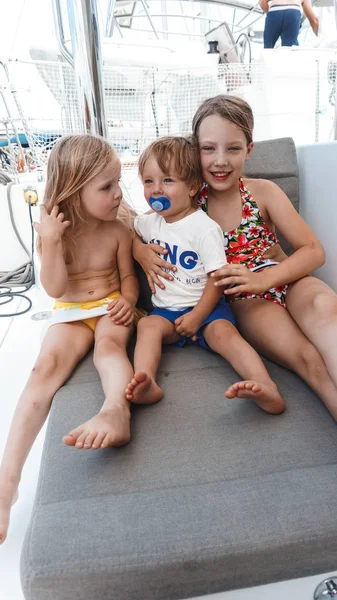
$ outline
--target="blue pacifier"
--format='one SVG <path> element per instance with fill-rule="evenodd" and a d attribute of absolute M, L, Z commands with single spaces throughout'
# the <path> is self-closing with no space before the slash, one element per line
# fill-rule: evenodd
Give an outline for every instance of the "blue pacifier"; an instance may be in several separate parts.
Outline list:
<path fill-rule="evenodd" d="M 171 207 L 171 203 L 169 199 L 166 197 L 162 196 L 157 198 L 151 197 L 149 199 L 149 204 L 154 211 L 156 211 L 160 212 L 168 209 Z"/>

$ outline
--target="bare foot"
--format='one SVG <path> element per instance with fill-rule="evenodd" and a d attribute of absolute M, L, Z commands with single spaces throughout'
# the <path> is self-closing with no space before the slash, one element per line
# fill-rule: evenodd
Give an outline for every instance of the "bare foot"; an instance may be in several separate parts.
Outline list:
<path fill-rule="evenodd" d="M 283 399 L 279 393 L 275 384 L 270 384 L 265 382 L 249 381 L 240 381 L 229 387 L 225 394 L 226 398 L 235 398 L 235 397 L 252 399 L 266 412 L 272 414 L 281 414 L 285 409 L 285 404 Z"/>
<path fill-rule="evenodd" d="M 7 536 L 7 532 L 8 530 L 10 513 L 12 505 L 17 501 L 18 497 L 18 491 L 16 486 L 13 490 L 13 486 L 1 482 L 0 485 L 0 545 L 3 544 Z"/>
<path fill-rule="evenodd" d="M 127 444 L 130 440 L 130 411 L 129 406 L 122 404 L 116 404 L 107 410 L 103 410 L 96 415 L 91 419 L 70 432 L 68 435 L 64 436 L 63 441 L 66 445 L 87 449 L 102 449 L 111 446 L 121 446 Z"/>
<path fill-rule="evenodd" d="M 126 392 L 126 399 L 134 403 L 145 404 L 149 404 L 157 402 L 163 397 L 163 391 L 157 384 L 153 378 L 148 376 L 145 372 L 136 372 L 133 378 L 127 387 Z"/>

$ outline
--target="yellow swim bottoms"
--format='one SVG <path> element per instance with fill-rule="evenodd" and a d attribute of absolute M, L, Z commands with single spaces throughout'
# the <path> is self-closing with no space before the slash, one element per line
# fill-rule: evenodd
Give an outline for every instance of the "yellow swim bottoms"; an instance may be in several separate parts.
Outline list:
<path fill-rule="evenodd" d="M 57 311 L 53 315 L 51 324 L 66 322 L 82 321 L 94 332 L 96 327 L 98 318 L 108 313 L 107 312 L 106 308 L 109 303 L 122 295 L 120 291 L 112 293 L 109 297 L 97 300 L 84 302 L 61 302 L 55 299 L 53 310 Z M 135 324 L 137 325 L 139 319 L 146 315 L 145 311 L 135 308 Z"/>

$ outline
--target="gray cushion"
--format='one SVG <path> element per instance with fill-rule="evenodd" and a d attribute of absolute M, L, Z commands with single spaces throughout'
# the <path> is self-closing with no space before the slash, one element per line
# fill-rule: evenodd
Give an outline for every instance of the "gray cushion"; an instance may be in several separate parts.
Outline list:
<path fill-rule="evenodd" d="M 294 374 L 266 361 L 269 371 L 286 399 L 288 410 L 280 416 L 268 416 L 249 400 L 226 400 L 223 391 L 238 378 L 230 366 L 218 356 L 198 348 L 165 347 L 158 380 L 165 390 L 164 400 L 154 406 L 134 407 L 132 417 L 132 440 L 126 447 L 94 452 L 69 448 L 61 444 L 62 436 L 72 428 L 95 414 L 103 403 L 103 393 L 90 353 L 55 397 L 48 425 L 34 509 L 22 552 L 22 583 L 26 600 L 174 600 L 334 570 L 337 560 L 336 505 L 337 447 L 336 424 L 315 394 Z M 268 142 L 271 158 L 278 154 L 280 142 Z"/>
<path fill-rule="evenodd" d="M 93 600 L 171 600 L 327 571 L 334 568 L 337 560 L 337 537 L 334 532 L 337 513 L 335 494 L 337 447 L 336 425 L 318 398 L 292 373 L 268 363 L 269 370 L 287 400 L 288 410 L 281 416 L 268 416 L 249 400 L 225 400 L 223 390 L 238 377 L 220 357 L 197 348 L 178 349 L 170 347 L 165 349 L 158 379 L 165 391 L 165 398 L 156 406 L 134 407 L 132 418 L 132 442 L 125 448 L 94 452 L 81 451 L 63 446 L 60 439 L 64 433 L 99 410 L 103 400 L 103 393 L 90 355 L 86 358 L 68 382 L 55 397 L 48 428 L 35 507 L 23 550 L 22 583 L 28 600 Z"/>

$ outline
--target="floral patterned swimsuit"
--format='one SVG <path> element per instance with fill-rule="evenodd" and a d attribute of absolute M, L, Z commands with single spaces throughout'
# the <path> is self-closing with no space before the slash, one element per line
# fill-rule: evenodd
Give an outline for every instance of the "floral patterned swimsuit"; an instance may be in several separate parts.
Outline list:
<path fill-rule="evenodd" d="M 242 264 L 254 271 L 262 271 L 279 263 L 263 258 L 264 252 L 279 242 L 276 235 L 264 222 L 258 207 L 252 196 L 240 177 L 239 182 L 239 187 L 242 203 L 242 219 L 238 228 L 224 233 L 225 249 L 228 263 L 238 264 Z M 263 293 L 258 294 L 244 293 L 232 298 L 227 297 L 228 302 L 233 302 L 244 299 L 255 298 L 260 298 L 272 301 L 284 307 L 286 306 L 286 294 L 288 286 L 287 284 L 273 288 Z M 205 184 L 200 193 L 198 200 L 198 207 L 207 212 L 208 186 Z"/>

